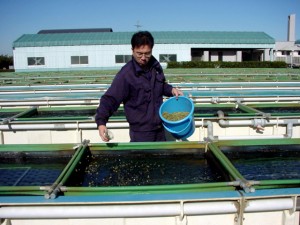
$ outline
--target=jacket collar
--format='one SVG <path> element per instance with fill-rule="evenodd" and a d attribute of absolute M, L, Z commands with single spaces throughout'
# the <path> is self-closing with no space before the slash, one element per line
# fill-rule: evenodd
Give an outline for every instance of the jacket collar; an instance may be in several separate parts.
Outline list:
<path fill-rule="evenodd" d="M 162 70 L 162 69 L 158 61 L 152 56 L 151 57 L 149 63 L 149 68 L 150 72 L 153 68 L 158 72 L 161 72 Z M 136 76 L 140 76 L 144 74 L 145 72 L 139 65 L 133 57 L 132 56 L 132 61 L 133 67 L 135 71 Z"/>

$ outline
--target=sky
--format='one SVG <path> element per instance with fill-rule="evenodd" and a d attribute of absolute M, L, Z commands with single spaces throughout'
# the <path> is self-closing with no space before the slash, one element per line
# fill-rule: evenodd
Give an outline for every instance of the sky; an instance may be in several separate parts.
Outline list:
<path fill-rule="evenodd" d="M 126 1 L 122 0 L 28 0 L 0 0 L 0 55 L 7 55 L 12 56 L 12 45 L 14 41 L 24 34 L 36 34 L 39 30 L 52 29 L 97 28 L 112 28 L 114 32 L 133 31 L 137 31 L 136 24 L 140 25 L 140 30 L 157 31 L 244 31 L 265 32 L 277 41 L 287 41 L 288 16 L 292 14 L 296 14 L 296 40 L 300 39 L 300 0 L 187 0 L 183 1 L 169 0 L 158 0 L 144 1 L 130 0 Z"/>

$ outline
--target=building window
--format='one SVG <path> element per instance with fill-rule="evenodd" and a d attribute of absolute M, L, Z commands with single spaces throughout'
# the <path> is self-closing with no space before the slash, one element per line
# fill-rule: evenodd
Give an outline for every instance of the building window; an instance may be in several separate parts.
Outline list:
<path fill-rule="evenodd" d="M 286 56 L 290 55 L 290 51 L 282 51 L 282 55 L 286 55 Z"/>
<path fill-rule="evenodd" d="M 45 65 L 45 58 L 43 57 L 29 57 L 27 58 L 28 64 L 28 66 L 36 66 Z"/>
<path fill-rule="evenodd" d="M 118 63 L 126 63 L 130 61 L 132 57 L 132 55 L 115 55 L 115 62 Z"/>
<path fill-rule="evenodd" d="M 72 65 L 81 64 L 88 64 L 88 56 L 71 56 L 71 63 Z"/>
<path fill-rule="evenodd" d="M 218 52 L 218 61 L 223 61 L 223 52 L 219 51 L 221 52 Z"/>
<path fill-rule="evenodd" d="M 175 54 L 160 54 L 159 57 L 159 62 L 176 62 L 177 60 L 177 55 Z"/>

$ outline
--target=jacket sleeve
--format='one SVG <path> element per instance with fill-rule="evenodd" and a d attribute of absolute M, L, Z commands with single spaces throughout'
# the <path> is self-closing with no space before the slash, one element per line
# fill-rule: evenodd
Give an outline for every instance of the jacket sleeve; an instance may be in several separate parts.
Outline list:
<path fill-rule="evenodd" d="M 163 90 L 163 95 L 168 97 L 172 97 L 173 96 L 172 92 L 173 86 L 167 83 L 164 73 L 163 74 L 162 70 L 161 68 L 161 73 L 163 80 L 162 78 L 163 85 L 164 83 Z"/>
<path fill-rule="evenodd" d="M 172 91 L 173 86 L 165 82 L 164 87 L 164 96 L 171 97 L 173 96 Z"/>
<path fill-rule="evenodd" d="M 96 111 L 95 121 L 97 125 L 97 127 L 101 125 L 106 125 L 109 119 L 112 115 L 119 107 L 128 94 L 128 89 L 126 80 L 124 78 L 125 76 L 120 73 L 118 74 L 117 74 L 108 90 L 102 96 L 98 107 Z"/>
<path fill-rule="evenodd" d="M 161 66 L 158 62 L 157 60 L 156 62 L 155 69 L 157 73 L 157 78 L 158 82 L 164 83 L 163 84 L 163 91 L 162 93 L 164 96 L 171 97 L 173 96 L 172 91 L 173 86 L 167 83 L 163 70 Z"/>

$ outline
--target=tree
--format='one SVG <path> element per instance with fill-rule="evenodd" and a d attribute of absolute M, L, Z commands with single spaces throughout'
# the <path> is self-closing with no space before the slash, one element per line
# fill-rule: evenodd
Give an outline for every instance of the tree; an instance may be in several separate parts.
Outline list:
<path fill-rule="evenodd" d="M 0 55 L 0 69 L 5 69 L 3 68 L 8 69 L 9 69 L 9 66 L 13 65 L 13 58 L 12 56 L 4 55 Z"/>

